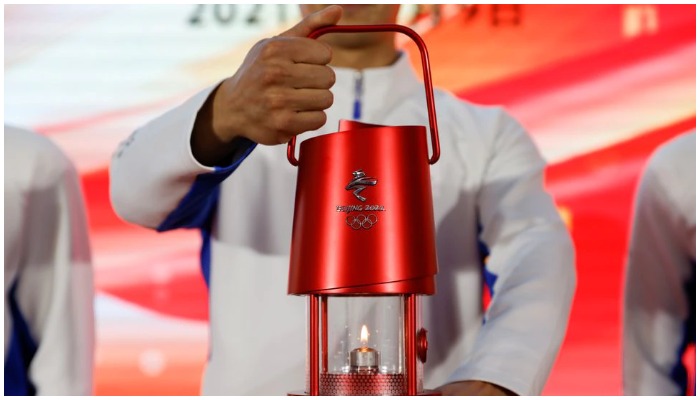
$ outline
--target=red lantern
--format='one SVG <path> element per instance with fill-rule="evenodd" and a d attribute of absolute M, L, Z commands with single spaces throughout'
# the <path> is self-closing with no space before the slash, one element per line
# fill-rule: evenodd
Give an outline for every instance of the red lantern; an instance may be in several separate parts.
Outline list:
<path fill-rule="evenodd" d="M 288 145 L 288 160 L 299 168 L 297 181 L 288 290 L 289 294 L 309 296 L 309 320 L 306 391 L 297 394 L 322 395 L 401 395 L 438 394 L 422 388 L 422 367 L 427 355 L 427 333 L 420 325 L 419 296 L 434 294 L 437 269 L 434 220 L 429 166 L 439 159 L 439 142 L 428 57 L 424 42 L 412 29 L 398 25 L 327 26 L 312 33 L 311 38 L 334 32 L 396 31 L 406 34 L 417 43 L 422 56 L 432 144 L 432 156 L 428 158 L 427 135 L 424 126 L 380 126 L 342 120 L 338 132 L 306 140 L 300 145 L 299 161 L 295 157 L 295 138 Z"/>

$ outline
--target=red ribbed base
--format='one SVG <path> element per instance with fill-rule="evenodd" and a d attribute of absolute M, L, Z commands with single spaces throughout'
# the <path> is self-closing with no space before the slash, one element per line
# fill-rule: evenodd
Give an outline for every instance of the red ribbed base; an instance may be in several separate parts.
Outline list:
<path fill-rule="evenodd" d="M 337 396 L 381 396 L 385 395 L 394 396 L 406 395 L 407 391 L 405 374 L 341 374 L 321 373 L 319 382 L 320 386 L 319 389 L 320 395 Z"/>

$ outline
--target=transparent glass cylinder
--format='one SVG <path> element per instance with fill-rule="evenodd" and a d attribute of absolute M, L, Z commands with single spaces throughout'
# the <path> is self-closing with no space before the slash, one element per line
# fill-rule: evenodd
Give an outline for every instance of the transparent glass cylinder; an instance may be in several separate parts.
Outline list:
<path fill-rule="evenodd" d="M 372 297 L 328 297 L 327 302 L 328 361 L 326 372 L 333 373 L 345 373 L 358 372 L 358 367 L 367 366 L 361 364 L 372 363 L 372 359 L 353 357 L 359 351 L 352 352 L 358 349 L 370 349 L 364 353 L 375 352 L 378 356 L 376 360 L 376 372 L 384 374 L 399 374 L 405 372 L 404 337 L 404 312 L 402 296 L 376 296 Z M 323 366 L 323 349 L 321 349 L 321 365 Z"/>
<path fill-rule="evenodd" d="M 407 395 L 409 382 L 407 371 L 406 341 L 407 297 L 403 295 L 324 296 L 318 296 L 318 394 L 323 395 Z M 309 364 L 307 359 L 307 380 L 306 392 L 310 394 Z M 312 312 L 309 317 L 315 317 Z M 417 378 L 422 382 L 422 376 Z"/>

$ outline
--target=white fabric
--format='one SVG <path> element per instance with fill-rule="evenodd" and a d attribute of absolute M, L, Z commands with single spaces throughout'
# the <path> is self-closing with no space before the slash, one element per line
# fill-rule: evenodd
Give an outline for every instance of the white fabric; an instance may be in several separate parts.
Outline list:
<path fill-rule="evenodd" d="M 457 380 L 480 379 L 499 384 L 520 394 L 537 394 L 543 389 L 566 329 L 575 282 L 572 242 L 549 195 L 543 190 L 543 160 L 523 128 L 499 108 L 486 108 L 467 104 L 442 91 L 435 92 L 443 157 L 431 169 L 439 264 L 437 294 L 423 301 L 423 318 L 429 333 L 430 348 L 425 369 L 426 388 Z M 210 289 L 211 351 L 202 391 L 207 394 L 281 394 L 304 387 L 306 300 L 285 295 L 297 169 L 286 161 L 286 146 L 258 146 L 223 184 L 213 231 Z M 120 217 L 149 227 L 157 227 L 188 192 L 196 175 L 214 171 L 195 162 L 188 144 L 196 114 L 212 88 L 208 89 L 174 110 L 136 131 L 113 159 L 111 168 L 113 204 Z M 362 122 L 390 125 L 428 125 L 424 89 L 415 76 L 406 55 L 391 67 L 363 70 Z M 352 119 L 355 70 L 337 68 L 333 107 L 327 111 L 328 123 L 317 132 L 303 134 L 300 140 L 336 130 L 339 119 Z M 498 276 L 493 301 L 482 326 L 482 270 L 478 253 L 477 234 L 479 222 L 483 228 L 481 238 L 490 248 L 489 270 Z"/>
<path fill-rule="evenodd" d="M 685 322 L 690 316 L 693 299 L 686 296 L 686 285 L 695 286 L 696 163 L 696 136 L 694 132 L 676 138 L 660 147 L 652 156 L 643 173 L 636 197 L 633 227 L 627 263 L 624 309 L 624 345 L 623 349 L 624 393 L 630 395 L 681 395 L 685 394 L 672 377 L 672 369 L 679 363 L 685 330 Z"/>
<path fill-rule="evenodd" d="M 5 291 L 5 359 L 7 360 L 14 322 L 9 311 L 9 290 L 17 282 L 16 300 L 38 349 L 29 366 L 28 377 L 35 387 L 38 395 L 76 395 L 92 393 L 94 331 L 92 267 L 86 221 L 78 176 L 72 164 L 50 140 L 31 132 L 5 125 L 4 237 L 5 243 L 4 287 Z"/>

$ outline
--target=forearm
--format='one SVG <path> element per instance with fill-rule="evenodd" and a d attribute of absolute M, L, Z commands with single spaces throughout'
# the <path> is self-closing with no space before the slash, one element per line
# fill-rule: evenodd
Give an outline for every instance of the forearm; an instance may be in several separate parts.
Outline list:
<path fill-rule="evenodd" d="M 480 380 L 497 384 L 522 395 L 537 395 L 542 390 L 563 340 L 567 325 L 575 286 L 574 254 L 572 241 L 551 197 L 544 189 L 543 172 L 546 164 L 525 131 L 511 118 L 504 114 L 493 144 L 494 153 L 484 174 L 484 183 L 478 197 L 479 219 L 481 227 L 480 239 L 488 249 L 489 256 L 485 267 L 490 277 L 488 282 L 493 294 L 471 354 L 449 380 Z"/>
<path fill-rule="evenodd" d="M 573 246 L 564 227 L 538 227 L 517 233 L 517 239 L 499 244 L 493 248 L 487 266 L 497 277 L 491 302 L 472 350 L 462 366 L 450 377 L 449 381 L 478 380 L 494 383 L 521 395 L 536 395 L 540 393 L 552 368 L 565 334 L 575 286 L 575 278 Z"/>
<path fill-rule="evenodd" d="M 192 153 L 191 138 L 197 114 L 206 100 L 212 88 L 201 92 L 180 106 L 157 118 L 138 130 L 119 147 L 112 160 L 110 171 L 110 193 L 113 205 L 118 215 L 128 221 L 153 228 L 158 228 L 177 208 L 189 206 L 182 201 L 190 201 L 207 203 L 207 196 L 211 195 L 218 184 L 236 168 L 237 164 L 224 168 L 219 168 L 206 166 L 197 161 Z M 252 150 L 253 145 L 249 142 L 238 148 L 239 162 Z M 205 185 L 196 186 L 197 193 L 191 193 L 199 177 L 208 174 L 216 175 L 213 179 L 205 179 Z"/>
<path fill-rule="evenodd" d="M 212 92 L 208 97 L 197 114 L 192 133 L 190 142 L 193 156 L 197 161 L 203 165 L 211 167 L 224 167 L 230 165 L 232 159 L 237 149 L 246 142 L 240 134 L 229 137 L 219 131 L 223 128 L 216 126 L 215 120 L 215 113 L 222 111 L 215 110 L 216 103 L 221 101 L 221 95 L 219 89 L 223 83 L 222 81 Z"/>

